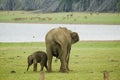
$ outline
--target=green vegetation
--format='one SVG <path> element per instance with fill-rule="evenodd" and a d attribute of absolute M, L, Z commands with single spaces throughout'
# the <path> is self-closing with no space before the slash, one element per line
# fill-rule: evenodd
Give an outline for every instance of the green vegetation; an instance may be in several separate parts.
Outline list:
<path fill-rule="evenodd" d="M 60 64 L 59 59 L 56 63 L 54 60 L 56 59 L 54 57 L 53 62 L 53 72 L 48 74 L 44 68 L 45 74 L 45 80 L 103 80 L 103 71 L 106 70 L 109 72 L 109 79 L 112 80 L 120 80 L 120 76 L 119 78 L 120 72 L 120 42 L 118 41 L 114 41 L 112 42 L 80 42 L 73 45 L 71 50 L 70 63 L 70 67 L 71 71 L 68 73 L 60 73 L 59 70 Z M 27 56 L 31 54 L 33 52 L 37 50 L 41 50 L 45 51 L 45 45 L 44 43 L 40 43 L 36 42 L 38 43 L 0 43 L 0 80 L 39 80 L 40 76 L 40 75 L 39 71 L 38 72 L 34 72 L 32 71 L 33 69 L 31 65 L 29 72 L 26 72 L 27 64 Z M 17 73 L 11 73 L 11 71 L 15 71 Z M 38 64 L 38 71 L 40 68 Z"/>
<path fill-rule="evenodd" d="M 120 12 L 120 0 L 117 4 L 117 11 Z"/>
<path fill-rule="evenodd" d="M 18 22 L 23 23 L 61 23 L 65 24 L 63 23 L 68 24 L 120 24 L 120 15 L 117 13 L 89 13 L 85 12 L 87 13 L 83 12 L 85 13 L 77 12 L 72 12 L 74 13 L 70 12 L 56 13 L 34 13 L 30 11 L 26 12 L 28 11 L 0 11 L 0 22 L 13 22 L 20 23 Z"/>
<path fill-rule="evenodd" d="M 88 11 L 97 12 L 95 11 L 100 12 L 113 12 L 115 11 L 116 13 L 117 9 L 117 3 L 119 3 L 119 0 L 0 0 L 0 10 L 40 10 L 42 12 L 64 12 L 77 11 L 75 12 L 83 11 L 83 12 Z"/>

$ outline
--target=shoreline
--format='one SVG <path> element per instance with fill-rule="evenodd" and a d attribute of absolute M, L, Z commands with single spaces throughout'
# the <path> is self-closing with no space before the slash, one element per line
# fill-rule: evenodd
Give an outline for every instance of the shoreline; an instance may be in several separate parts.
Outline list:
<path fill-rule="evenodd" d="M 32 22 L 33 23 L 29 22 L 0 22 L 0 24 L 4 23 L 8 24 L 6 23 L 10 24 L 14 23 L 12 24 L 61 24 L 65 25 L 63 24 L 68 25 L 120 25 L 120 24 L 96 24 L 98 23 L 94 24 L 95 23 L 91 24 L 93 23 L 89 24 L 91 23 L 86 24 L 82 23 L 81 24 L 79 23 L 44 23 Z"/>
<path fill-rule="evenodd" d="M 83 41 L 79 41 L 78 43 L 83 42 L 120 42 L 120 40 L 81 40 Z M 45 43 L 45 41 L 37 41 L 25 42 L 21 42 L 17 41 L 19 42 L 0 42 L 1 43 Z"/>

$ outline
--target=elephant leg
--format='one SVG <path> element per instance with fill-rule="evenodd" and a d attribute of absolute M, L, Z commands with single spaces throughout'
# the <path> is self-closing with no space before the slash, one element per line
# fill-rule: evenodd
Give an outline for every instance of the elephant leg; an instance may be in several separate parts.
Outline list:
<path fill-rule="evenodd" d="M 34 64 L 33 71 L 35 71 L 36 73 L 37 69 L 37 61 L 35 59 L 33 62 Z"/>
<path fill-rule="evenodd" d="M 62 55 L 60 59 L 61 63 L 60 72 L 68 72 L 67 67 L 66 57 L 66 53 L 62 54 Z"/>
<path fill-rule="evenodd" d="M 33 68 L 35 69 L 33 69 L 36 73 L 37 69 L 37 63 L 34 63 L 34 67 Z"/>
<path fill-rule="evenodd" d="M 60 72 L 68 72 L 66 65 L 67 65 L 66 61 L 64 60 L 60 60 L 61 62 Z"/>
<path fill-rule="evenodd" d="M 69 72 L 69 60 L 70 54 L 69 52 L 66 58 L 67 65 L 66 66 L 66 67 Z"/>
<path fill-rule="evenodd" d="M 46 65 L 45 63 L 45 67 L 48 72 L 48 70 L 47 63 Z"/>
<path fill-rule="evenodd" d="M 68 72 L 70 70 L 69 67 L 69 61 L 70 55 L 71 45 L 68 45 L 68 49 L 67 54 L 68 52 L 66 60 L 67 61 L 67 65 L 66 65 Z"/>
<path fill-rule="evenodd" d="M 51 50 L 49 51 L 47 51 L 48 61 L 48 72 L 51 72 L 52 70 L 52 56 L 53 58 Z"/>
<path fill-rule="evenodd" d="M 51 72 L 52 70 L 52 57 L 49 57 L 48 60 L 48 72 Z"/>
<path fill-rule="evenodd" d="M 67 59 L 67 63 L 66 67 L 69 72 L 69 56 Z"/>
<path fill-rule="evenodd" d="M 39 71 L 43 71 L 44 65 L 43 64 L 39 64 L 41 65 L 41 70 Z"/>

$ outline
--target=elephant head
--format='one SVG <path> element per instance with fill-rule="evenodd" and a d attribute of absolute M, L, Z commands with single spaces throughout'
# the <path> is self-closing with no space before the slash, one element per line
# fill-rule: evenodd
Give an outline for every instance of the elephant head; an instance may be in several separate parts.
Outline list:
<path fill-rule="evenodd" d="M 72 44 L 73 44 L 79 41 L 79 37 L 77 32 L 72 32 L 71 35 L 71 40 Z"/>
<path fill-rule="evenodd" d="M 31 55 L 29 56 L 28 57 L 28 63 L 27 72 L 29 68 L 33 63 L 33 56 Z"/>

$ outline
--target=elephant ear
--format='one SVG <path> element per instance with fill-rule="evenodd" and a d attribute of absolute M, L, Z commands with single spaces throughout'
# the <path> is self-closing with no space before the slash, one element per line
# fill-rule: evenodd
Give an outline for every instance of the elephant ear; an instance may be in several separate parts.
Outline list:
<path fill-rule="evenodd" d="M 28 64 L 30 64 L 30 66 L 33 62 L 33 56 L 31 55 L 29 56 L 28 57 Z"/>
<path fill-rule="evenodd" d="M 77 32 L 72 32 L 71 34 L 72 44 L 73 44 L 79 41 L 79 37 Z"/>

